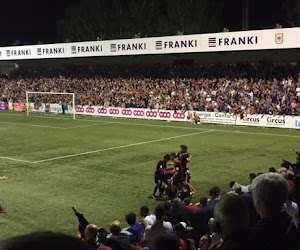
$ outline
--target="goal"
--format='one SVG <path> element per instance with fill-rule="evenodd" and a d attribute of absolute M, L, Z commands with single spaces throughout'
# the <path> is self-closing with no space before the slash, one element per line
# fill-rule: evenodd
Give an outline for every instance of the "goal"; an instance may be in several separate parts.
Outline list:
<path fill-rule="evenodd" d="M 76 111 L 75 106 L 75 93 L 67 93 L 45 92 L 31 92 L 27 91 L 26 94 L 26 101 L 27 117 L 34 113 L 41 114 L 58 114 L 71 115 L 75 119 L 75 115 Z"/>

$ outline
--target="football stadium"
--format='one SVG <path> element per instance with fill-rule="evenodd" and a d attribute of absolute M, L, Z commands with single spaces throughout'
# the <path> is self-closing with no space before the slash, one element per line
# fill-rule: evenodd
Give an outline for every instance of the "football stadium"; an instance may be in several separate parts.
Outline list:
<path fill-rule="evenodd" d="M 219 0 L 177 1 L 117 1 L 95 0 L 88 2 L 62 0 L 58 8 L 55 1 L 44 9 L 38 6 L 31 9 L 24 3 L 17 7 L 20 11 L 15 17 L 20 27 L 16 28 L 16 22 L 0 25 L 4 35 L 0 39 L 0 223 L 0 249 L 155 249 L 159 250 L 200 249 L 300 249 L 300 223 L 299 219 L 300 189 L 300 5 L 291 1 L 233 1 L 229 4 Z M 24 19 L 21 13 L 22 8 L 28 14 L 35 12 L 41 23 L 32 17 Z M 273 4 L 274 14 L 265 11 Z"/>

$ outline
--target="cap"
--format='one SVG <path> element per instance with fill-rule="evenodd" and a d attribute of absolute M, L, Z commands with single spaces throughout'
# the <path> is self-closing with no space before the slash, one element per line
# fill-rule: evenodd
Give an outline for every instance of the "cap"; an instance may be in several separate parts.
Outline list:
<path fill-rule="evenodd" d="M 193 227 L 186 225 L 188 224 L 184 222 L 180 222 L 181 226 L 186 230 L 189 231 L 193 230 Z"/>

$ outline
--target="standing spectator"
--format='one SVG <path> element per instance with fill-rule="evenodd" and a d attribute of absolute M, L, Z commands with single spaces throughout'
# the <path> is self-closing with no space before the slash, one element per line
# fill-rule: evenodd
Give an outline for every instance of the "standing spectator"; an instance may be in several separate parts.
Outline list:
<path fill-rule="evenodd" d="M 168 219 L 172 225 L 174 225 L 181 222 L 186 222 L 187 220 L 188 211 L 187 207 L 181 204 L 181 202 L 180 198 L 174 198 L 173 201 L 169 214 Z"/>
<path fill-rule="evenodd" d="M 300 249 L 300 225 L 297 221 L 285 213 L 281 211 L 283 205 L 287 199 L 288 195 L 288 184 L 284 177 L 280 174 L 274 173 L 267 173 L 256 177 L 253 182 L 252 189 L 255 207 L 262 218 L 254 228 L 254 240 L 257 244 L 257 249 L 275 250 L 278 249 Z"/>
<path fill-rule="evenodd" d="M 180 239 L 176 233 L 166 231 L 164 232 L 156 238 L 155 243 L 153 247 L 150 247 L 150 250 L 182 250 L 181 247 L 180 243 Z"/>
<path fill-rule="evenodd" d="M 192 203 L 191 200 L 193 198 L 189 197 L 183 200 L 184 205 L 187 207 L 187 224 L 190 225 L 191 225 L 191 221 L 193 214 L 197 211 L 199 207 L 195 204 Z"/>
<path fill-rule="evenodd" d="M 179 223 L 174 225 L 173 227 L 173 231 L 176 232 L 180 239 L 181 247 L 182 250 L 196 250 L 195 244 L 194 240 L 188 238 L 188 231 L 189 231 L 193 228 L 188 227 L 186 223 L 185 222 L 181 222 Z"/>
<path fill-rule="evenodd" d="M 206 234 L 209 234 L 209 230 L 208 223 L 210 219 L 214 217 L 214 207 L 210 205 L 207 205 L 207 198 L 201 198 L 200 201 L 200 208 L 196 211 L 192 217 L 191 224 L 192 228 L 193 226 L 193 231 L 191 237 L 195 240 L 196 244 L 198 244 L 201 237 Z"/>
<path fill-rule="evenodd" d="M 159 236 L 165 231 L 172 231 L 172 224 L 169 222 L 167 222 L 163 221 L 163 219 L 165 212 L 163 205 L 159 205 L 155 208 L 155 212 L 154 213 L 156 217 L 156 221 L 153 225 L 146 228 L 145 230 L 143 244 L 145 246 L 149 246 L 150 249 L 155 249 L 155 239 Z"/>
<path fill-rule="evenodd" d="M 221 198 L 215 208 L 215 224 L 217 233 L 221 234 L 222 240 L 218 242 L 210 248 L 214 250 L 219 249 L 226 249 L 237 250 L 241 249 L 245 250 L 248 249 L 252 249 L 250 245 L 249 222 L 249 218 L 248 209 L 244 201 L 238 196 L 232 193 L 231 194 L 227 194 Z"/>

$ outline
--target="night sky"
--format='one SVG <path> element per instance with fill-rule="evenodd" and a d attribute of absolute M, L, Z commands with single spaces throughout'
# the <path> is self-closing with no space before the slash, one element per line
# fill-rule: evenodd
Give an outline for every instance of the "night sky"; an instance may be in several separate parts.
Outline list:
<path fill-rule="evenodd" d="M 0 28 L 1 32 L 0 41 L 0 46 L 5 46 L 12 45 L 15 40 L 21 40 L 21 44 L 36 44 L 39 40 L 45 43 L 62 42 L 56 30 L 57 28 L 57 21 L 64 18 L 66 9 L 69 4 L 71 4 L 72 0 L 25 0 L 21 1 L 1 0 L 1 15 Z M 249 0 L 250 4 L 249 12 L 250 14 L 250 29 L 271 28 L 276 22 L 280 22 L 280 13 L 279 8 L 282 0 Z M 224 26 L 233 31 L 242 29 L 242 0 L 219 0 L 225 2 L 224 6 Z"/>

